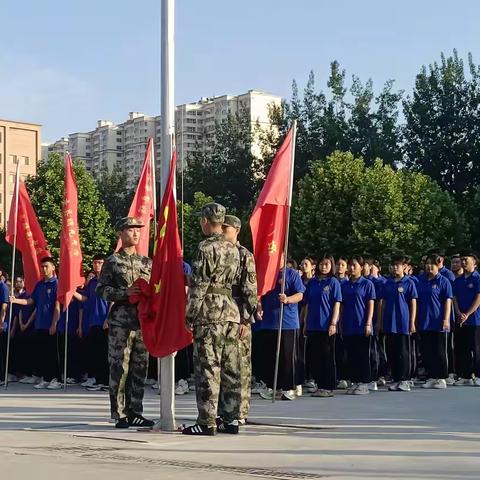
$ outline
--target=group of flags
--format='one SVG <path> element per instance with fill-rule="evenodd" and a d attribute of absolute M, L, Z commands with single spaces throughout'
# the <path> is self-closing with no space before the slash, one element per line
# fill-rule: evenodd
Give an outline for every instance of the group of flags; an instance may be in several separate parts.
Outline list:
<path fill-rule="evenodd" d="M 142 294 L 131 301 L 138 302 L 138 310 L 145 344 L 149 352 L 156 357 L 164 357 L 183 348 L 192 342 L 191 334 L 185 327 L 186 294 L 184 276 L 182 246 L 179 238 L 175 192 L 176 151 L 172 156 L 169 175 L 158 216 L 154 242 L 152 271 L 150 282 L 138 281 Z M 292 188 L 295 134 L 293 127 L 287 134 L 274 159 L 250 220 L 257 271 L 259 297 L 274 288 L 286 242 Z M 42 258 L 50 255 L 47 244 L 24 184 L 17 169 L 16 185 L 6 232 L 6 241 L 21 251 L 26 290 L 31 292 L 37 282 L 41 280 L 40 263 Z M 65 187 L 62 208 L 62 222 L 59 275 L 58 299 L 66 310 L 74 293 L 84 282 L 78 220 L 78 195 L 71 157 L 68 153 L 65 158 Z M 140 255 L 148 255 L 150 224 L 155 215 L 155 188 L 152 138 L 149 139 L 137 190 L 129 211 L 129 216 L 139 218 L 145 226 L 137 251 Z"/>

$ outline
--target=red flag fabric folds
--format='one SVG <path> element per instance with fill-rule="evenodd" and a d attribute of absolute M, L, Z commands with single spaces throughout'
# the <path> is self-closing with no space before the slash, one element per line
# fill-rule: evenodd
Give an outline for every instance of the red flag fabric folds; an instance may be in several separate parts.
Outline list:
<path fill-rule="evenodd" d="M 258 295 L 261 296 L 274 288 L 278 273 L 284 248 L 288 214 L 291 170 L 293 166 L 293 134 L 291 128 L 275 157 L 249 222 L 252 233 L 254 254 L 257 274 Z"/>
<path fill-rule="evenodd" d="M 18 207 L 17 224 L 15 229 L 15 206 L 16 190 L 13 195 L 8 223 L 5 237 L 7 242 L 13 246 L 16 235 L 16 248 L 21 252 L 25 285 L 27 292 L 31 293 L 37 282 L 41 280 L 42 276 L 40 268 L 40 263 L 41 259 L 50 255 L 45 238 L 40 226 L 25 185 L 23 181 L 19 178 L 18 187 Z"/>
<path fill-rule="evenodd" d="M 174 180 L 176 165 L 176 153 L 174 150 L 172 158 L 170 173 L 159 213 L 158 226 L 155 242 L 151 278 L 147 289 L 143 282 L 138 282 L 142 292 L 138 310 L 145 345 L 150 354 L 156 357 L 164 357 L 185 347 L 192 342 L 192 336 L 185 326 L 186 297 L 184 276 L 182 251 L 178 228 L 176 203 L 174 193 Z M 138 299 L 131 298 L 132 303 Z"/>
<path fill-rule="evenodd" d="M 63 305 L 63 309 L 66 310 L 76 289 L 84 283 L 82 272 L 82 255 L 80 243 L 78 224 L 78 205 L 77 188 L 70 154 L 65 155 L 65 183 L 64 198 L 62 208 L 62 228 L 60 242 L 60 254 L 59 277 L 57 296 L 58 301 Z"/>
<path fill-rule="evenodd" d="M 153 139 L 149 138 L 144 158 L 143 166 L 135 195 L 129 210 L 128 216 L 140 219 L 145 224 L 137 249 L 137 253 L 141 255 L 148 256 L 150 232 L 150 222 L 154 217 L 153 163 Z M 120 250 L 120 240 L 117 245 L 116 251 Z"/>

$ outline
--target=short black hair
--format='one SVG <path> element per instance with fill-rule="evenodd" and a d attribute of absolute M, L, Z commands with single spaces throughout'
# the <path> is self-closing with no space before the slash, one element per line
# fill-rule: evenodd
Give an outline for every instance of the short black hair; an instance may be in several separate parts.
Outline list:
<path fill-rule="evenodd" d="M 319 267 L 320 264 L 322 260 L 329 260 L 331 264 L 331 269 L 329 273 L 326 275 L 329 277 L 335 276 L 336 272 L 336 266 L 334 258 L 331 254 L 327 253 L 318 256 L 318 261 L 316 267 L 315 272 L 318 276 L 320 274 Z"/>
<path fill-rule="evenodd" d="M 447 255 L 446 254 L 445 250 L 437 247 L 438 248 L 434 248 L 427 251 L 427 255 L 431 255 L 435 254 L 443 258 Z"/>
<path fill-rule="evenodd" d="M 392 256 L 390 264 L 393 265 L 397 263 L 408 264 L 406 265 L 410 264 L 410 262 L 409 258 L 403 255 L 394 255 L 396 256 Z"/>
<path fill-rule="evenodd" d="M 105 260 L 106 256 L 103 254 L 97 254 L 93 256 L 92 261 L 101 260 Z"/>
<path fill-rule="evenodd" d="M 364 258 L 360 255 L 354 255 L 348 259 L 348 264 L 352 264 L 355 260 L 361 266 L 363 267 L 365 263 L 365 262 Z"/>
<path fill-rule="evenodd" d="M 468 250 L 461 253 L 461 257 L 470 257 L 474 258 L 475 262 L 478 263 L 478 258 L 477 254 L 472 251 Z"/>
<path fill-rule="evenodd" d="M 296 261 L 293 259 L 287 259 L 287 265 L 290 264 L 291 264 L 291 268 L 295 269 L 296 270 L 298 269 L 298 265 Z"/>
<path fill-rule="evenodd" d="M 55 260 L 52 257 L 46 256 L 48 257 L 43 257 L 40 262 L 41 264 L 46 263 L 51 263 L 55 268 L 56 266 Z"/>
<path fill-rule="evenodd" d="M 432 253 L 434 254 L 429 254 L 425 260 L 425 264 L 428 262 L 432 263 L 438 266 L 442 263 L 442 259 L 440 255 L 436 253 Z"/>

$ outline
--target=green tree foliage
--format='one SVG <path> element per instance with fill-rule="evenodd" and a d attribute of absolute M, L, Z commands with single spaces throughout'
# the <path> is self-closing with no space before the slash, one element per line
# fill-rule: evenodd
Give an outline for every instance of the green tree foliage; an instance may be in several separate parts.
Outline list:
<path fill-rule="evenodd" d="M 102 202 L 94 180 L 86 170 L 84 164 L 79 161 L 74 161 L 73 165 L 78 191 L 78 216 L 81 245 L 85 265 L 90 264 L 92 256 L 98 253 L 110 253 L 112 244 L 115 240 L 108 212 Z M 36 177 L 29 177 L 26 182 L 27 188 L 51 252 L 54 257 L 58 259 L 60 248 L 61 218 L 61 208 L 64 192 L 64 160 L 57 154 L 50 154 L 48 161 L 39 164 Z"/>
<path fill-rule="evenodd" d="M 428 69 L 424 66 L 416 78 L 413 95 L 404 101 L 405 131 L 405 163 L 408 168 L 425 173 L 438 182 L 441 187 L 454 195 L 457 199 L 470 198 L 475 194 L 476 186 L 480 184 L 480 118 L 478 114 L 480 106 L 480 68 L 474 64 L 470 54 L 468 60 L 468 73 L 466 73 L 464 63 L 455 50 L 453 55 L 447 57 L 442 53 L 440 63 L 434 62 Z"/>

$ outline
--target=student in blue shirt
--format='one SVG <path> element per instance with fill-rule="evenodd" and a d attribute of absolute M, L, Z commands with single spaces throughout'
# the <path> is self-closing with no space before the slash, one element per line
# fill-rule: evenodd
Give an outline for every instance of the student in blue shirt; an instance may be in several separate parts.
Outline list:
<path fill-rule="evenodd" d="M 327 254 L 322 256 L 318 261 L 315 277 L 307 284 L 304 296 L 305 306 L 302 312 L 304 320 L 307 340 L 306 353 L 307 365 L 318 389 L 312 393 L 312 397 L 331 397 L 336 386 L 335 341 L 342 297 L 340 284 L 334 276 L 335 272 L 335 263 L 333 257 Z"/>
<path fill-rule="evenodd" d="M 455 347 L 457 372 L 459 377 L 455 385 L 473 385 L 480 386 L 480 275 L 476 270 L 478 262 L 476 255 L 472 253 L 467 253 L 462 256 L 462 263 L 464 274 L 455 280 L 453 286 L 454 302 L 457 325 L 455 332 Z"/>
<path fill-rule="evenodd" d="M 7 313 L 9 300 L 9 291 L 7 286 L 3 280 L 0 280 L 0 366 L 1 370 L 0 375 L 0 379 L 4 379 L 6 364 L 6 358 L 8 339 L 8 330 L 9 326 Z M 17 381 L 14 375 L 10 374 L 8 381 Z M 15 368 L 14 367 L 11 362 L 9 367 Z M 14 371 L 10 368 L 9 369 L 10 371 Z M 12 355 L 10 355 L 11 359 Z"/>
<path fill-rule="evenodd" d="M 354 385 L 348 390 L 347 394 L 363 395 L 369 393 L 368 385 L 371 381 L 370 354 L 370 344 L 373 327 L 374 302 L 376 298 L 374 286 L 371 281 L 362 276 L 364 261 L 361 256 L 355 256 L 350 259 L 348 264 L 349 272 L 349 281 L 342 284 L 342 324 L 344 343 L 347 355 L 347 361 L 351 379 Z"/>
<path fill-rule="evenodd" d="M 426 253 L 429 255 L 435 255 L 439 256 L 440 260 L 439 271 L 440 274 L 445 277 L 453 284 L 455 277 L 454 273 L 452 271 L 445 267 L 444 263 L 445 263 L 446 252 L 441 249 L 437 248 L 435 249 L 430 250 Z"/>
<path fill-rule="evenodd" d="M 421 340 L 421 349 L 423 362 L 427 375 L 427 382 L 421 387 L 426 388 L 447 389 L 446 379 L 448 375 L 447 334 L 450 329 L 450 323 L 452 303 L 452 288 L 449 280 L 440 273 L 441 257 L 435 254 L 429 254 L 425 262 L 425 273 L 419 277 L 418 290 L 418 307 L 417 326 Z"/>
<path fill-rule="evenodd" d="M 389 387 L 389 391 L 410 391 L 411 387 L 408 381 L 410 377 L 410 334 L 415 331 L 415 323 L 417 304 L 417 292 L 414 282 L 409 278 L 405 276 L 405 266 L 408 260 L 403 256 L 394 256 L 391 261 L 392 275 L 383 285 L 381 290 L 382 306 L 380 321 L 386 340 L 387 359 L 391 369 L 394 384 Z"/>
<path fill-rule="evenodd" d="M 265 372 L 266 377 L 264 380 L 269 390 L 260 393 L 263 399 L 271 399 L 273 395 L 273 386 L 277 339 L 277 335 L 280 319 L 280 304 L 284 304 L 282 330 L 277 387 L 281 392 L 281 398 L 287 400 L 293 400 L 295 396 L 296 383 L 295 372 L 295 347 L 299 326 L 299 316 L 297 304 L 302 300 L 305 289 L 297 270 L 287 267 L 285 274 L 285 294 L 280 293 L 284 272 L 283 268 L 278 274 L 276 287 L 261 298 L 261 309 L 257 313 L 261 318 L 261 328 L 263 333 Z"/>
<path fill-rule="evenodd" d="M 335 344 L 336 366 L 336 371 L 338 380 L 337 389 L 345 390 L 348 389 L 348 376 L 346 362 L 346 354 L 343 341 L 343 336 L 341 322 L 339 322 L 337 326 L 337 331 Z M 335 276 L 341 285 L 348 281 L 348 258 L 341 256 L 336 259 L 336 271 Z"/>
<path fill-rule="evenodd" d="M 40 389 L 58 389 L 63 386 L 59 381 L 59 371 L 57 359 L 57 349 L 56 332 L 57 324 L 60 312 L 60 306 L 57 300 L 57 287 L 58 281 L 55 275 L 55 265 L 54 260 L 50 257 L 46 257 L 41 260 L 41 270 L 45 278 L 37 283 L 31 295 L 31 298 L 25 299 L 10 297 L 11 303 L 25 306 L 28 305 L 35 305 L 35 317 L 34 321 L 35 337 L 35 350 L 32 355 L 36 362 L 37 375 L 43 379 L 33 388 Z"/>

